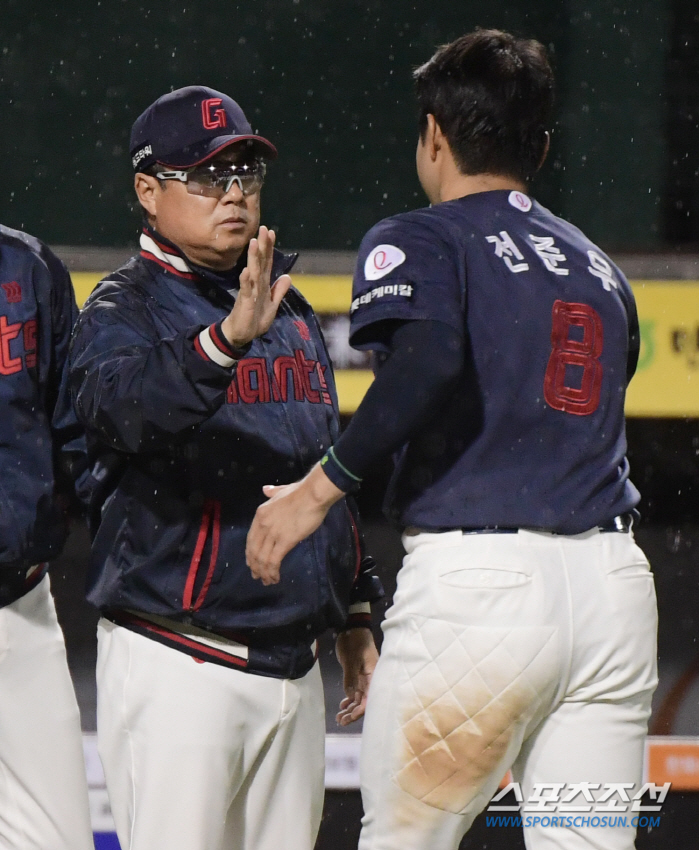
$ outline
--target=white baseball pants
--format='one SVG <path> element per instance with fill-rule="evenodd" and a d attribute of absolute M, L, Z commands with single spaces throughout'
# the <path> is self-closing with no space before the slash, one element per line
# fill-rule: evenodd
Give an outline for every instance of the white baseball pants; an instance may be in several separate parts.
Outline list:
<path fill-rule="evenodd" d="M 47 575 L 25 596 L 0 610 L 0 849 L 13 850 L 94 850 L 91 827 L 79 711 L 67 664 L 64 639 L 57 620 Z"/>
<path fill-rule="evenodd" d="M 325 728 L 323 691 L 318 664 L 304 677 L 293 681 L 269 678 L 208 663 L 198 663 L 191 657 L 102 619 L 98 625 L 97 706 L 98 744 L 121 850 L 312 850 L 320 824 L 324 794 L 324 750 Z"/>
<path fill-rule="evenodd" d="M 536 783 L 641 783 L 644 740 L 656 676 L 656 605 L 653 581 L 646 558 L 629 533 L 592 531 L 569 537 L 523 531 L 513 534 L 422 533 L 402 538 L 407 552 L 399 577 L 396 594 L 383 626 L 385 639 L 370 689 L 362 742 L 361 781 L 365 814 L 359 850 L 455 850 L 477 814 L 486 807 L 509 767 L 528 800 Z M 631 850 L 636 829 L 583 826 L 579 828 L 524 828 L 528 850 Z"/>

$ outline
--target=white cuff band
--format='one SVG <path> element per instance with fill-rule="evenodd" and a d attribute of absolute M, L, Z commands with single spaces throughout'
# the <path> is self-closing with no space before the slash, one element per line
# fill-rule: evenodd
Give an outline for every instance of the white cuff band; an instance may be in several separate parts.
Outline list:
<path fill-rule="evenodd" d="M 237 361 L 223 353 L 212 340 L 209 326 L 199 333 L 199 341 L 202 348 L 206 355 L 214 362 L 223 367 L 232 367 Z"/>

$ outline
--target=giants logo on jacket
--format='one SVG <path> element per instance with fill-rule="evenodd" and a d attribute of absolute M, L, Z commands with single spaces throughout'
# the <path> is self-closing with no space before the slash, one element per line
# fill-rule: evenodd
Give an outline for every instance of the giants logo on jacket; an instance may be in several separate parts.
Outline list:
<path fill-rule="evenodd" d="M 322 403 L 332 406 L 332 402 L 325 377 L 325 367 L 317 361 L 306 358 L 302 349 L 296 349 L 293 356 L 278 356 L 271 365 L 263 358 L 246 358 L 239 361 L 235 374 L 227 392 L 227 401 L 232 404 L 240 402 L 249 404 L 258 403 L 297 401 L 307 401 L 315 404 Z"/>
<path fill-rule="evenodd" d="M 23 322 L 9 323 L 6 315 L 0 315 L 0 375 L 6 376 L 14 374 L 26 367 L 27 369 L 35 367 L 37 362 L 36 347 L 37 320 L 33 319 Z M 21 344 L 15 340 L 22 336 L 24 360 L 21 355 Z"/>

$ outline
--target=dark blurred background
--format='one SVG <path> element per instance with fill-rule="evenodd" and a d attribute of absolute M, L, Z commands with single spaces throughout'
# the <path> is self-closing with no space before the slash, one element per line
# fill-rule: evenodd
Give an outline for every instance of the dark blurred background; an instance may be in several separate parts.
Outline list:
<path fill-rule="evenodd" d="M 278 227 L 283 246 L 299 248 L 353 249 L 376 219 L 422 203 L 413 167 L 416 128 L 410 71 L 430 57 L 436 46 L 478 26 L 499 27 L 539 39 L 549 47 L 559 83 L 551 156 L 537 185 L 537 196 L 555 212 L 580 224 L 604 249 L 653 251 L 663 247 L 696 248 L 699 244 L 699 126 L 699 8 L 695 0 L 637 0 L 633 4 L 600 0 L 448 0 L 259 0 L 255 3 L 224 0 L 149 0 L 64 0 L 58 5 L 39 0 L 2 0 L 0 23 L 0 156 L 3 166 L 0 221 L 36 234 L 52 244 L 117 246 L 135 242 L 138 218 L 129 212 L 132 206 L 128 140 L 131 123 L 150 102 L 167 90 L 194 83 L 209 85 L 238 98 L 254 126 L 278 145 L 281 158 L 271 171 L 265 198 L 265 221 Z"/>

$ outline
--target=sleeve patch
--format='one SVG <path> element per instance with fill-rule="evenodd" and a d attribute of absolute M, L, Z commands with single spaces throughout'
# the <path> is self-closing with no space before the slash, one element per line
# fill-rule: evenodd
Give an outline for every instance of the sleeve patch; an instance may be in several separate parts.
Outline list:
<path fill-rule="evenodd" d="M 532 200 L 525 194 L 518 191 L 511 191 L 508 197 L 508 201 L 511 206 L 524 212 L 530 211 L 532 207 Z"/>
<path fill-rule="evenodd" d="M 387 244 L 382 244 L 377 246 L 371 251 L 366 260 L 364 266 L 364 276 L 367 281 L 378 280 L 386 275 L 406 260 L 406 255 L 401 249 L 393 245 Z"/>
<path fill-rule="evenodd" d="M 352 314 L 363 305 L 369 304 L 374 300 L 390 296 L 396 296 L 404 299 L 411 300 L 413 295 L 413 288 L 412 284 L 386 284 L 375 288 L 354 299 L 350 308 L 350 314 Z"/>

